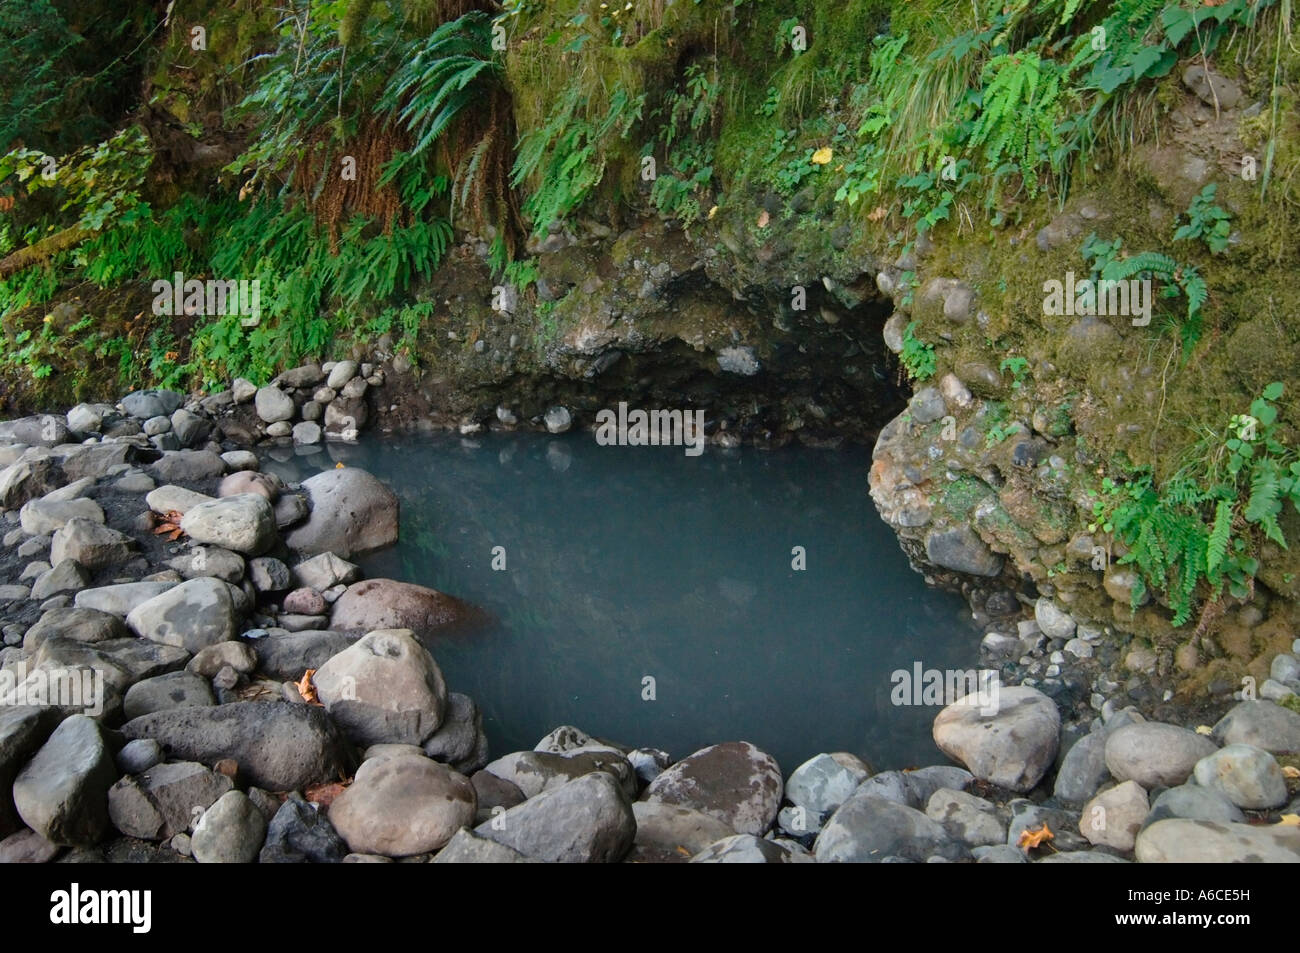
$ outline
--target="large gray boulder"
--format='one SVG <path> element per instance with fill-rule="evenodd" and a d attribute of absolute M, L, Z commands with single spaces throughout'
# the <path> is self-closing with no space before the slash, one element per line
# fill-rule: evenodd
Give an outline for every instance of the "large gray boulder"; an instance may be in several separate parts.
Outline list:
<path fill-rule="evenodd" d="M 968 859 L 969 852 L 965 845 L 946 831 L 940 824 L 914 808 L 870 795 L 858 794 L 848 800 L 829 819 L 818 836 L 814 848 L 814 856 L 818 862 L 873 863 L 893 856 L 923 863 L 933 855 L 952 861 Z"/>
<path fill-rule="evenodd" d="M 348 746 L 322 708 L 276 701 L 241 702 L 210 707 L 189 707 L 157 712 L 126 722 L 121 730 L 126 739 L 151 738 L 162 744 L 170 759 L 196 761 L 211 766 L 227 757 L 236 760 L 242 776 L 255 785 L 273 791 L 300 790 L 307 785 L 333 780 L 351 767 L 352 759 Z"/>
<path fill-rule="evenodd" d="M 0 706 L 0 839 L 21 828 L 21 824 L 13 802 L 12 791 L 13 782 L 19 771 L 47 739 L 59 722 L 59 714 L 52 708 L 34 705 L 16 706 Z"/>
<path fill-rule="evenodd" d="M 12 797 L 17 810 L 26 825 L 53 843 L 72 846 L 93 846 L 108 832 L 107 792 L 118 776 L 112 755 L 96 722 L 83 715 L 73 715 L 62 722 L 15 778 Z"/>
<path fill-rule="evenodd" d="M 74 597 L 74 606 L 79 608 L 98 610 L 124 619 L 133 609 L 177 585 L 174 581 L 123 583 L 83 590 Z"/>
<path fill-rule="evenodd" d="M 474 833 L 511 848 L 528 857 L 555 863 L 606 863 L 620 861 L 631 847 L 635 836 L 636 823 L 631 804 L 616 781 L 602 771 L 583 776 L 560 787 L 541 794 L 497 815 L 475 828 Z"/>
<path fill-rule="evenodd" d="M 264 552 L 274 544 L 277 534 L 273 508 L 268 500 L 260 494 L 247 493 L 224 497 L 195 505 L 186 512 L 181 521 L 180 527 L 195 543 L 208 544 L 247 555 L 256 555 Z"/>
<path fill-rule="evenodd" d="M 289 531 L 285 543 L 306 556 L 331 551 L 345 559 L 390 545 L 397 541 L 399 528 L 399 503 L 395 494 L 372 474 L 358 468 L 347 467 L 318 474 L 301 483 L 311 502 L 311 513 L 307 520 Z"/>
<path fill-rule="evenodd" d="M 1243 701 L 1230 710 L 1213 728 L 1213 739 L 1221 745 L 1240 744 L 1252 745 L 1275 755 L 1300 753 L 1300 714 L 1267 701 Z"/>
<path fill-rule="evenodd" d="M 539 863 L 540 861 L 526 857 L 514 849 L 475 834 L 467 828 L 461 828 L 438 853 L 432 863 Z"/>
<path fill-rule="evenodd" d="M 92 644 L 129 636 L 120 618 L 114 615 L 94 609 L 73 607 L 60 607 L 47 610 L 35 624 L 26 632 L 23 642 L 24 649 L 29 652 L 36 652 L 47 638 L 60 637 Z"/>
<path fill-rule="evenodd" d="M 1300 863 L 1300 827 L 1278 824 L 1263 826 L 1192 819 L 1175 818 L 1158 821 L 1143 830 L 1136 839 L 1135 855 L 1138 861 L 1145 863 Z"/>
<path fill-rule="evenodd" d="M 93 572 L 125 561 L 131 557 L 136 542 L 125 534 L 94 521 L 82 518 L 72 518 L 54 533 L 51 545 L 50 560 L 51 565 L 57 565 L 68 558 L 74 560 L 84 568 Z"/>
<path fill-rule="evenodd" d="M 483 770 L 515 785 L 527 797 L 533 797 L 546 791 L 558 788 L 581 776 L 599 771 L 614 777 L 629 798 L 636 795 L 638 787 L 636 775 L 623 754 L 615 749 L 594 745 L 590 747 L 560 753 L 525 751 L 508 754 L 486 765 Z"/>
<path fill-rule="evenodd" d="M 770 828 L 778 813 L 783 793 L 783 779 L 775 759 L 747 742 L 727 742 L 702 749 L 667 769 L 650 784 L 641 798 L 652 802 L 689 807 L 721 820 L 738 833 L 762 835 Z"/>
<path fill-rule="evenodd" d="M 1129 723 L 1108 735 L 1105 750 L 1106 763 L 1116 781 L 1134 780 L 1147 789 L 1180 785 L 1191 775 L 1198 761 L 1214 753 L 1218 748 L 1211 739 L 1177 726 L 1155 722 Z"/>
<path fill-rule="evenodd" d="M 433 658 L 407 629 L 390 629 L 371 632 L 327 661 L 315 674 L 313 680 L 318 697 L 335 722 L 359 745 L 368 745 L 386 742 L 420 745 L 440 728 L 447 703 L 447 690 L 442 674 Z"/>
<path fill-rule="evenodd" d="M 182 583 L 135 607 L 126 618 L 127 626 L 138 635 L 155 642 L 180 647 L 193 654 L 208 646 L 235 638 L 238 633 L 238 615 L 228 585 L 219 579 L 200 577 Z"/>
<path fill-rule="evenodd" d="M 1281 767 L 1271 754 L 1253 746 L 1238 743 L 1228 745 L 1196 763 L 1193 774 L 1196 782 L 1201 787 L 1218 791 L 1239 808 L 1250 810 L 1262 810 L 1279 807 L 1288 800 L 1287 784 Z"/>
<path fill-rule="evenodd" d="M 176 834 L 188 832 L 196 820 L 195 812 L 205 810 L 234 786 L 230 778 L 195 762 L 175 762 L 156 765 L 137 775 L 122 778 L 108 791 L 108 810 L 113 826 L 124 835 L 150 841 L 168 840 Z"/>
<path fill-rule="evenodd" d="M 253 646 L 258 658 L 258 669 L 268 677 L 280 680 L 299 680 L 308 669 L 319 670 L 330 659 L 358 640 L 359 636 L 327 630 L 305 630 L 296 632 L 276 632 L 256 641 Z"/>

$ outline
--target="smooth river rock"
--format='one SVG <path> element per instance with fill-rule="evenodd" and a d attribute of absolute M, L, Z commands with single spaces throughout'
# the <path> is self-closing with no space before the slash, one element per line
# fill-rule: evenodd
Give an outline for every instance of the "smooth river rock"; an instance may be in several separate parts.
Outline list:
<path fill-rule="evenodd" d="M 310 499 L 311 513 L 306 521 L 290 530 L 286 537 L 287 545 L 305 555 L 331 552 L 345 559 L 390 545 L 397 541 L 399 528 L 399 503 L 395 494 L 381 481 L 366 471 L 351 467 L 322 472 L 302 482 L 302 487 Z"/>
<path fill-rule="evenodd" d="M 783 779 L 776 760 L 747 741 L 720 743 L 700 750 L 665 770 L 648 787 L 642 797 L 646 801 L 689 807 L 721 820 L 738 833 L 762 835 L 771 827 L 777 816 L 783 793 Z"/>
<path fill-rule="evenodd" d="M 107 793 L 118 776 L 114 760 L 97 723 L 85 715 L 73 715 L 62 722 L 18 774 L 13 785 L 13 800 L 18 813 L 27 826 L 52 843 L 73 846 L 91 846 L 103 838 L 109 826 Z"/>
<path fill-rule="evenodd" d="M 1059 742 L 1060 716 L 1054 701 L 1035 689 L 1022 687 L 1001 687 L 997 694 L 996 711 L 990 712 L 976 703 L 959 700 L 943 709 L 935 719 L 932 733 L 936 744 L 944 753 L 965 765 L 975 777 L 1017 792 L 1027 792 L 1037 785 L 1055 758 Z"/>
<path fill-rule="evenodd" d="M 636 822 L 630 802 L 616 781 L 602 771 L 581 777 L 553 790 L 545 792 L 495 816 L 475 828 L 474 833 L 511 848 L 528 857 L 555 863 L 609 863 L 621 860 L 631 847 L 635 836 Z"/>
<path fill-rule="evenodd" d="M 333 603 L 328 627 L 337 631 L 364 632 L 387 629 L 408 629 L 421 639 L 433 636 L 453 627 L 475 623 L 482 614 L 467 603 L 430 588 L 388 579 L 369 579 L 352 585 Z"/>
<path fill-rule="evenodd" d="M 333 780 L 350 767 L 352 760 L 346 741 L 320 707 L 282 702 L 255 701 L 204 707 L 190 707 L 157 712 L 129 721 L 120 728 L 126 739 L 151 738 L 162 744 L 170 759 L 196 761 L 210 766 L 226 758 L 235 759 L 242 777 L 261 788 L 273 791 L 299 790 L 308 785 Z"/>
<path fill-rule="evenodd" d="M 1146 828 L 1138 835 L 1135 850 L 1136 859 L 1143 863 L 1300 863 L 1300 827 L 1288 825 L 1256 825 L 1176 818 L 1159 821 Z"/>
<path fill-rule="evenodd" d="M 316 672 L 313 680 L 319 698 L 332 718 L 360 746 L 388 742 L 416 745 L 423 744 L 441 725 L 447 703 L 447 688 L 441 672 L 432 656 L 414 637 L 410 629 L 383 629 L 372 632 L 331 658 Z"/>
<path fill-rule="evenodd" d="M 410 856 L 436 850 L 444 846 L 460 828 L 473 823 L 476 810 L 476 791 L 467 778 L 441 764 L 419 755 L 404 755 L 388 758 L 375 758 L 362 763 L 353 783 L 331 804 L 329 816 L 334 826 L 353 852 L 396 857 Z"/>
<path fill-rule="evenodd" d="M 1210 739 L 1178 726 L 1153 722 L 1127 724 L 1108 735 L 1105 750 L 1106 763 L 1116 781 L 1134 780 L 1147 789 L 1180 785 L 1190 776 L 1197 762 L 1215 752 L 1218 748 Z"/>

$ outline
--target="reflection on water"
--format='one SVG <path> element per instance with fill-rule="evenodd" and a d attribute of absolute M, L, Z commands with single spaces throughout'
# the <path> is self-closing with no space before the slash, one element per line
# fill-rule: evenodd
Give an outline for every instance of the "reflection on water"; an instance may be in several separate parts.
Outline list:
<path fill-rule="evenodd" d="M 660 747 L 679 758 L 706 744 L 744 738 L 775 755 L 786 772 L 819 751 L 851 750 L 880 768 L 943 763 L 928 734 L 935 708 L 892 707 L 890 673 L 897 669 L 966 667 L 975 660 L 977 639 L 960 597 L 928 589 L 910 567 L 868 498 L 866 450 L 717 450 L 688 458 L 679 447 L 600 447 L 589 433 L 562 436 L 494 435 L 470 439 L 448 436 L 376 440 L 307 455 L 271 450 L 263 467 L 297 481 L 340 460 L 366 468 L 388 483 L 401 498 L 401 542 L 362 561 L 366 572 L 431 586 L 485 607 L 495 618 L 488 630 L 430 645 L 452 689 L 472 695 L 482 708 L 494 755 L 532 746 L 551 728 L 566 723 L 621 743 Z M 792 569 L 795 546 L 806 552 L 806 571 Z"/>

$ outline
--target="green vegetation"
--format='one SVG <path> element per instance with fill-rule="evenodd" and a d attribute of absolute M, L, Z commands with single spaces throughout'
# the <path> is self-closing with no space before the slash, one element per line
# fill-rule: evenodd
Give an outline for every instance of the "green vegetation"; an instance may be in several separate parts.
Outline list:
<path fill-rule="evenodd" d="M 933 376 L 936 368 L 935 348 L 914 336 L 917 322 L 913 321 L 905 328 L 902 340 L 902 349 L 899 358 L 913 381 L 923 381 Z"/>
<path fill-rule="evenodd" d="M 1094 494 L 1092 533 L 1100 530 L 1123 543 L 1127 550 L 1117 563 L 1135 567 L 1143 583 L 1132 592 L 1135 609 L 1149 591 L 1164 594 L 1174 615 L 1173 625 L 1181 625 L 1190 620 L 1199 600 L 1217 601 L 1226 585 L 1232 596 L 1245 599 L 1259 570 L 1258 547 L 1262 537 L 1284 548 L 1288 546 L 1278 519 L 1286 502 L 1300 512 L 1300 454 L 1282 438 L 1276 403 L 1285 392 L 1281 382 L 1273 382 L 1252 403 L 1247 414 L 1234 415 L 1222 432 L 1205 436 L 1190 452 L 1191 461 L 1158 487 L 1149 471 L 1137 472 L 1123 480 L 1104 479 L 1101 492 Z"/>

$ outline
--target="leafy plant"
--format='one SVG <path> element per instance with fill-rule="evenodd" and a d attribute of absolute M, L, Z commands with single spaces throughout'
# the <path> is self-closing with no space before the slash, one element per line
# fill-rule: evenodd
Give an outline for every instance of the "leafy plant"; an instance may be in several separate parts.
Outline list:
<path fill-rule="evenodd" d="M 580 112 L 581 87 L 573 85 L 541 127 L 527 133 L 521 141 L 511 175 L 511 185 L 520 186 L 536 175 L 538 180 L 534 190 L 523 203 L 524 212 L 532 219 L 534 235 L 543 236 L 554 223 L 561 222 L 585 201 L 603 179 L 611 140 L 626 137 L 635 122 L 640 119 L 644 103 L 644 93 L 633 97 L 620 87 L 613 91 L 606 114 L 594 123 L 583 118 Z"/>
<path fill-rule="evenodd" d="M 1283 396 L 1284 385 L 1274 381 L 1252 402 L 1249 413 L 1232 416 L 1224 433 L 1208 437 L 1190 454 L 1194 461 L 1157 487 L 1149 470 L 1138 471 L 1126 480 L 1103 479 L 1100 491 L 1092 491 L 1094 521 L 1088 529 L 1114 535 L 1129 549 L 1117 563 L 1135 567 L 1142 582 L 1132 591 L 1133 608 L 1137 608 L 1149 590 L 1164 593 L 1173 612 L 1175 626 L 1188 622 L 1195 608 L 1199 592 L 1210 601 L 1218 600 L 1225 586 L 1233 597 L 1247 599 L 1260 564 L 1254 554 L 1261 536 L 1286 549 L 1287 543 L 1277 517 L 1288 502 L 1300 512 L 1300 456 L 1282 440 L 1276 402 Z"/>
<path fill-rule="evenodd" d="M 1212 253 L 1221 253 L 1228 248 L 1231 225 L 1231 215 L 1213 202 L 1217 192 L 1217 184 L 1209 183 L 1193 199 L 1186 213 L 1187 223 L 1178 227 L 1174 235 L 1174 241 L 1202 239 Z"/>
<path fill-rule="evenodd" d="M 998 368 L 1002 371 L 1011 371 L 1013 378 L 1012 389 L 1019 390 L 1024 384 L 1029 363 L 1026 358 L 1017 356 L 1004 358 Z"/>
<path fill-rule="evenodd" d="M 923 381 L 934 375 L 937 366 L 934 346 L 920 340 L 914 335 L 918 322 L 912 320 L 905 329 L 902 340 L 902 348 L 899 356 L 910 377 L 915 381 Z"/>

